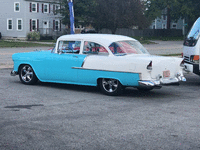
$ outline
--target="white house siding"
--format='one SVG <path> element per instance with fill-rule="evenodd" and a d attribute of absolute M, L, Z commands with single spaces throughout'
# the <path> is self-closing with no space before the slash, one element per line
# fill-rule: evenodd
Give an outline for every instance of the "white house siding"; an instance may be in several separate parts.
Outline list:
<path fill-rule="evenodd" d="M 22 0 L 16 0 L 18 1 L 12 0 L 1 0 L 0 3 L 0 31 L 2 34 L 2 36 L 16 37 L 16 36 L 20 37 L 24 37 L 25 34 L 26 36 L 26 31 L 24 29 L 21 31 L 17 31 L 17 18 L 22 18 L 23 20 L 23 26 L 24 24 L 24 20 L 26 13 L 25 14 L 23 10 L 22 12 L 22 8 L 24 7 L 24 3 L 26 3 Z M 12 19 L 13 21 L 13 29 L 11 30 L 7 30 L 7 19 Z M 20 2 L 20 12 L 14 12 L 14 2 Z"/>
<path fill-rule="evenodd" d="M 49 21 L 49 29 L 50 27 L 53 31 L 53 24 L 54 20 L 61 20 L 61 16 L 59 14 L 55 15 L 54 16 L 53 9 L 53 5 L 54 5 L 56 1 L 46 0 L 47 1 L 43 0 L 43 1 L 38 0 L 34 3 L 38 3 L 39 5 L 39 12 L 33 13 L 35 12 L 30 12 L 30 3 L 35 1 L 21 0 L 0 0 L 0 32 L 1 32 L 3 37 L 9 37 L 11 38 L 16 37 L 20 38 L 20 37 L 24 38 L 30 31 L 30 19 L 34 19 L 39 20 L 39 28 L 43 28 L 43 21 Z M 50 13 L 42 13 L 42 4 L 44 4 L 45 3 L 50 4 Z M 7 30 L 7 19 L 9 19 L 9 18 L 13 20 L 13 29 L 11 30 Z M 18 31 L 17 28 L 17 19 L 22 19 L 22 31 Z M 14 9 L 14 4 L 15 2 L 19 2 L 20 4 L 20 10 L 19 12 L 15 12 Z M 63 25 L 61 25 L 61 28 L 63 29 L 66 27 Z"/>
<path fill-rule="evenodd" d="M 150 27 L 152 29 L 164 29 L 164 25 L 166 30 L 167 28 L 167 16 L 165 20 L 163 19 L 163 15 L 160 19 L 159 17 L 154 20 Z M 183 29 L 183 19 L 179 19 L 177 22 L 171 21 L 170 28 L 171 29 Z M 176 28 L 173 28 L 173 24 L 176 24 Z"/>

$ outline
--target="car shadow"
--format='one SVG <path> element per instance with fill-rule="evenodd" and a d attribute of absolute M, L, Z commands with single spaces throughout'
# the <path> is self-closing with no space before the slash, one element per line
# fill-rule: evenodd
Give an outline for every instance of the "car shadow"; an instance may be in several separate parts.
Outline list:
<path fill-rule="evenodd" d="M 185 82 L 181 82 L 181 84 L 179 85 L 184 86 L 189 86 L 194 87 L 198 86 L 199 88 L 200 84 L 200 76 L 197 75 L 192 73 L 186 73 L 188 74 L 184 74 L 185 77 L 187 81 Z"/>
<path fill-rule="evenodd" d="M 154 98 L 168 97 L 169 93 L 172 97 L 173 93 L 169 92 L 164 92 L 159 89 L 157 89 L 150 91 L 140 91 L 135 88 L 131 87 L 129 87 L 125 89 L 121 95 L 117 96 L 108 96 L 109 97 L 136 97 L 147 98 L 151 99 Z M 38 82 L 37 85 L 41 86 L 50 87 L 58 89 L 64 89 L 72 91 L 83 92 L 85 92 L 95 94 L 101 94 L 102 96 L 106 96 L 108 95 L 105 95 L 101 92 L 99 87 L 88 86 L 82 85 L 62 84 L 58 83 L 52 83 L 42 82 Z"/>
<path fill-rule="evenodd" d="M 40 82 L 40 80 L 37 84 L 37 85 L 50 87 L 59 89 L 63 89 L 75 91 L 81 91 L 86 92 L 88 91 L 94 93 L 99 93 L 99 89 L 98 87 L 90 86 L 80 85 L 68 84 L 56 83 Z"/>

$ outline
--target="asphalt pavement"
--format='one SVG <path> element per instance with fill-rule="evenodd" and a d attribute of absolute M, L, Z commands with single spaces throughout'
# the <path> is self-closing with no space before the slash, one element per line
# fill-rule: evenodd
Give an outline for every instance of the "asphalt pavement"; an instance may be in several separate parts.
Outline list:
<path fill-rule="evenodd" d="M 177 54 L 181 54 L 183 50 L 183 41 L 152 41 L 158 44 L 143 44 L 143 46 L 151 53 L 149 54 L 156 55 L 164 55 Z"/>
<path fill-rule="evenodd" d="M 183 41 L 152 41 L 156 43 L 157 44 L 146 44 L 142 45 L 151 53 L 149 54 L 156 55 L 161 55 L 166 54 L 164 55 L 173 54 L 180 54 L 182 53 L 183 45 Z M 22 48 L 0 48 L 0 69 L 3 68 L 12 68 L 13 66 L 12 58 L 12 54 L 20 52 L 28 52 L 36 50 L 47 50 L 53 47 L 38 47 L 26 48 L 20 47 Z"/>
<path fill-rule="evenodd" d="M 0 49 L 0 150 L 26 150 L 30 149 L 35 150 L 200 150 L 200 94 L 199 92 L 200 80 L 199 76 L 192 74 L 185 74 L 187 81 L 178 86 L 166 86 L 159 89 L 148 92 L 141 92 L 133 88 L 127 88 L 122 96 L 106 96 L 101 93 L 98 88 L 94 87 L 39 82 L 35 85 L 28 86 L 21 83 L 18 76 L 9 76 L 13 64 L 11 57 L 13 53 L 32 51 L 36 49 L 50 49 L 46 47 L 43 48 L 8 48 Z M 169 41 L 165 42 L 159 41 L 155 41 L 159 44 L 144 45 L 150 53 L 155 55 L 166 54 L 176 54 L 182 52 L 182 42 L 178 41 Z"/>
<path fill-rule="evenodd" d="M 200 77 L 193 74 L 186 74 L 187 81 L 178 86 L 166 86 L 159 89 L 148 92 L 141 92 L 133 88 L 127 88 L 122 96 L 109 96 L 103 95 L 96 87 L 80 86 L 63 84 L 43 83 L 38 82 L 36 85 L 31 86 L 22 84 L 17 76 L 13 77 L 9 75 L 11 69 L 0 69 L 0 149 L 3 150 L 200 150 L 200 93 L 199 95 Z"/>

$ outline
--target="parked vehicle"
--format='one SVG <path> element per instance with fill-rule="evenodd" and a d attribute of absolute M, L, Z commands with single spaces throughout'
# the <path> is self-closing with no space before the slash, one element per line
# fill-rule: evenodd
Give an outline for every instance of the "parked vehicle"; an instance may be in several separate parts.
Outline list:
<path fill-rule="evenodd" d="M 18 75 L 22 83 L 27 84 L 32 84 L 36 83 L 38 79 L 43 82 L 50 82 L 72 84 L 95 86 L 99 86 L 103 93 L 110 95 L 120 95 L 125 87 L 134 87 L 140 90 L 151 90 L 155 88 L 161 88 L 162 85 L 178 85 L 180 81 L 185 81 L 182 70 L 184 66 L 183 63 L 183 59 L 171 57 L 155 56 L 150 55 L 146 49 L 136 40 L 129 37 L 117 35 L 95 34 L 76 34 L 74 35 L 65 35 L 58 38 L 55 48 L 51 51 L 39 51 L 24 53 L 19 53 L 13 54 L 12 58 L 14 62 L 14 69 L 11 73 L 11 75 Z"/>
<path fill-rule="evenodd" d="M 184 42 L 183 51 L 184 63 L 185 67 L 185 71 L 194 73 L 198 75 L 200 75 L 200 65 L 199 61 L 200 49 L 200 17 L 199 17 L 194 24 L 191 29 Z"/>
<path fill-rule="evenodd" d="M 83 34 L 88 33 L 96 33 L 98 32 L 94 29 L 84 29 L 80 32 Z"/>

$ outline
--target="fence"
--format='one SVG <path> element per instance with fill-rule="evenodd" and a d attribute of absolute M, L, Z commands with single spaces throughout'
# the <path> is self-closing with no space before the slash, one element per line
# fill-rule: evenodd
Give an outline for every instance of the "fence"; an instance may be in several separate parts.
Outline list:
<path fill-rule="evenodd" d="M 51 28 L 39 28 L 40 35 L 42 36 L 51 37 L 55 39 L 64 34 L 66 34 L 67 31 L 63 30 L 65 29 L 60 29 L 57 31 L 56 31 Z"/>
<path fill-rule="evenodd" d="M 115 34 L 124 35 L 134 37 L 132 36 L 139 37 L 179 37 L 183 36 L 182 30 L 180 29 L 143 29 L 145 30 L 131 29 L 121 28 L 116 30 Z M 111 34 L 111 31 L 108 29 L 103 29 L 102 28 L 101 33 L 110 34 Z"/>

